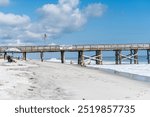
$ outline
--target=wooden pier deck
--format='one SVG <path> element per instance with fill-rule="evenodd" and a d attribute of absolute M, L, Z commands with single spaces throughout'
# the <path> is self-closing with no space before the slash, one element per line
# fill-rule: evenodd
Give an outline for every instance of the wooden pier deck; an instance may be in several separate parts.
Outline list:
<path fill-rule="evenodd" d="M 26 59 L 26 54 L 29 53 L 34 53 L 38 52 L 42 53 L 40 55 L 41 61 L 43 61 L 43 56 L 44 52 L 60 52 L 61 54 L 61 62 L 64 63 L 65 61 L 65 52 L 78 52 L 78 64 L 84 64 L 84 59 L 87 58 L 91 59 L 96 61 L 96 64 L 102 64 L 102 52 L 105 51 L 115 51 L 115 63 L 117 64 L 121 64 L 122 60 L 126 59 L 130 60 L 130 63 L 131 65 L 133 60 L 134 62 L 134 64 L 138 64 L 138 50 L 142 50 L 147 51 L 147 60 L 149 65 L 150 63 L 150 44 L 144 44 L 140 43 L 142 44 L 106 44 L 84 45 L 55 45 L 37 46 L 0 46 L 0 53 L 4 53 L 4 58 L 7 54 L 6 50 L 9 48 L 17 48 L 21 51 L 18 53 L 23 53 L 23 59 L 27 60 Z M 84 55 L 85 50 L 86 51 L 95 51 L 95 56 L 88 56 Z M 129 51 L 129 54 L 125 55 L 122 54 L 122 51 Z"/>

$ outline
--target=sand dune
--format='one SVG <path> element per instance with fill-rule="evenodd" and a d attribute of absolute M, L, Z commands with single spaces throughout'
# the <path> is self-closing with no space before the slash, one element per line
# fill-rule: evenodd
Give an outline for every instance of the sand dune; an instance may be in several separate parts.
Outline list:
<path fill-rule="evenodd" d="M 83 99 L 91 100 L 100 99 L 150 99 L 150 83 L 139 81 L 129 79 L 124 77 L 98 70 L 91 69 L 83 67 L 76 65 L 69 65 L 51 62 L 29 61 L 17 61 L 17 63 L 8 63 L 2 60 L 0 62 L 0 95 L 1 95 L 0 99 L 42 99 L 46 100 L 57 99 L 61 99 L 65 100 L 76 99 L 82 100 Z"/>

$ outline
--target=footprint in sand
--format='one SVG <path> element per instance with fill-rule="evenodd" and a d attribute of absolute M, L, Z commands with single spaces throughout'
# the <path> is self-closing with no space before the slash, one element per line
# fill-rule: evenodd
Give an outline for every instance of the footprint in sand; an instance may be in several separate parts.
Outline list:
<path fill-rule="evenodd" d="M 30 80 L 34 80 L 34 78 L 29 78 Z"/>
<path fill-rule="evenodd" d="M 3 84 L 0 84 L 0 86 L 3 86 Z"/>
<path fill-rule="evenodd" d="M 125 99 L 130 99 L 130 97 L 125 97 Z"/>
<path fill-rule="evenodd" d="M 31 87 L 27 90 L 32 91 L 38 87 L 32 86 L 28 86 Z"/>
<path fill-rule="evenodd" d="M 33 91 L 33 89 L 28 89 L 29 91 Z"/>
<path fill-rule="evenodd" d="M 33 89 L 37 87 L 33 86 L 30 86 L 30 88 L 34 88 Z"/>
<path fill-rule="evenodd" d="M 28 79 L 34 84 L 37 84 L 37 79 L 36 79 L 32 77 Z"/>

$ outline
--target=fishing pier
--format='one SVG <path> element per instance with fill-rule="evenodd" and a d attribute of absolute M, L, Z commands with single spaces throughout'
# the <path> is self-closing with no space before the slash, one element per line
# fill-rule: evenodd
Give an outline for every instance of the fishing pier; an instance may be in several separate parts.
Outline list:
<path fill-rule="evenodd" d="M 22 59 L 26 60 L 27 59 L 26 56 L 28 53 L 40 53 L 40 58 L 43 62 L 44 52 L 60 52 L 61 63 L 65 63 L 65 53 L 68 52 L 77 52 L 78 54 L 78 64 L 83 65 L 84 65 L 84 60 L 86 59 L 95 60 L 96 64 L 100 64 L 99 65 L 103 64 L 103 51 L 114 51 L 115 60 L 115 64 L 122 64 L 122 61 L 127 60 L 131 61 L 130 62 L 130 64 L 138 64 L 138 51 L 141 50 L 146 51 L 147 53 L 147 63 L 150 64 L 150 44 L 98 44 L 92 45 L 88 44 L 90 45 L 55 45 L 37 46 L 0 46 L 0 53 L 4 53 L 4 58 L 6 57 L 8 52 L 6 50 L 10 48 L 16 48 L 21 51 L 14 51 L 14 53 L 22 53 Z M 94 51 L 96 55 L 88 56 L 84 54 L 87 51 Z M 126 55 L 122 54 L 124 50 L 127 54 Z"/>

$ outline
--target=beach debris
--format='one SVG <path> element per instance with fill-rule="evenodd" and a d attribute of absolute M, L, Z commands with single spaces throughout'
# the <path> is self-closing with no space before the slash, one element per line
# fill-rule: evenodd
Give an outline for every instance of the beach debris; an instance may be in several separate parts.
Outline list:
<path fill-rule="evenodd" d="M 71 59 L 70 64 L 73 64 L 73 61 Z"/>
<path fill-rule="evenodd" d="M 81 62 L 81 64 L 80 65 L 84 67 L 86 67 L 85 62 Z"/>

